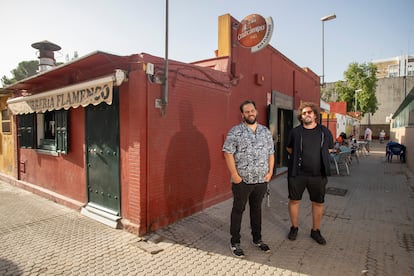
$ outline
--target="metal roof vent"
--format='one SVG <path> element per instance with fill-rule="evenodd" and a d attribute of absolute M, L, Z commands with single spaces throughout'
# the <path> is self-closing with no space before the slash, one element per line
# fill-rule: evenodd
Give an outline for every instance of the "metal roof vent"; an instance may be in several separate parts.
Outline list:
<path fill-rule="evenodd" d="M 38 42 L 37 42 L 30 45 L 34 48 L 39 50 L 39 72 L 43 72 L 48 70 L 56 66 L 54 56 L 54 51 L 57 51 L 61 49 L 61 47 L 53 43 L 46 40 Z"/>

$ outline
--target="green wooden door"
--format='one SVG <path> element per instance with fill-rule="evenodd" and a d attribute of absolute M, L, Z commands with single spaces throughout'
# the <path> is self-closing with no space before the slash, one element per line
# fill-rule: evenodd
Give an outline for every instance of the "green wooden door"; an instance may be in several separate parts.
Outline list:
<path fill-rule="evenodd" d="M 119 172 L 120 168 L 119 147 L 119 97 L 118 89 L 114 87 L 113 103 L 110 105 L 103 103 L 96 106 L 90 105 L 85 109 L 85 128 L 86 150 L 87 178 L 87 190 L 89 203 L 103 207 L 110 210 L 115 214 L 120 215 L 120 177 Z"/>

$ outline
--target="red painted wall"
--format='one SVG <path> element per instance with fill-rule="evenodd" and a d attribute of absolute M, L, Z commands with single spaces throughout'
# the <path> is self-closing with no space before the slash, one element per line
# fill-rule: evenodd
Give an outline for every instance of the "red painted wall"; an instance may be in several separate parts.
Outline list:
<path fill-rule="evenodd" d="M 267 126 L 267 99 L 273 90 L 293 97 L 297 100 L 295 107 L 299 105 L 301 100 L 319 102 L 319 78 L 310 70 L 304 71 L 273 48 L 253 54 L 246 49 L 236 47 L 232 53 L 230 73 L 217 71 L 172 61 L 169 66 L 169 95 L 167 111 L 164 117 L 155 106 L 155 101 L 160 98 L 162 86 L 148 82 L 143 72 L 130 73 L 129 92 L 135 94 L 127 96 L 124 89 L 120 93 L 129 100 L 121 100 L 121 104 L 128 102 L 121 110 L 130 110 L 133 102 L 140 109 L 138 117 L 130 111 L 129 117 L 141 118 L 128 123 L 129 136 L 138 131 L 145 132 L 144 124 L 148 129 L 147 137 L 141 136 L 139 144 L 141 153 L 147 154 L 146 164 L 141 163 L 147 174 L 147 178 L 138 177 L 136 182 L 140 187 L 133 186 L 131 176 L 124 179 L 130 182 L 124 189 L 136 189 L 135 198 L 131 192 L 123 196 L 123 206 L 129 206 L 131 212 L 124 215 L 142 228 L 146 225 L 146 230 L 154 230 L 223 200 L 231 196 L 230 178 L 221 149 L 228 130 L 234 125 L 240 123 L 239 105 L 243 100 L 252 99 L 256 101 L 259 114 L 259 122 Z M 151 62 L 162 68 L 163 59 L 144 55 L 143 63 Z M 126 169 L 123 165 L 123 170 L 145 173 L 136 161 Z M 140 213 L 139 220 L 131 218 Z M 133 199 L 134 212 L 129 201 Z M 142 202 L 136 201 L 140 193 Z M 122 122 L 125 126 L 125 117 L 121 116 Z M 140 80 L 134 81 L 135 76 Z M 260 76 L 259 83 L 256 76 Z M 144 190 L 147 196 L 145 200 Z M 124 159 L 133 160 L 129 157 Z"/>
<path fill-rule="evenodd" d="M 133 71 L 129 73 L 128 82 L 124 83 L 120 88 L 120 154 L 121 210 L 121 214 L 125 226 L 134 232 L 145 233 L 146 228 L 147 196 L 147 174 L 148 168 L 147 164 L 148 151 L 147 118 L 148 106 L 147 108 L 148 99 L 146 77 L 142 71 Z"/>
<path fill-rule="evenodd" d="M 55 156 L 46 155 L 38 152 L 32 149 L 20 149 L 20 154 L 19 175 L 21 180 L 32 183 L 60 194 L 71 198 L 81 202 L 86 202 L 86 187 L 84 143 L 84 108 L 80 107 L 69 111 L 69 127 L 70 131 L 69 140 L 69 154 L 65 155 Z"/>
<path fill-rule="evenodd" d="M 201 82 L 187 83 L 195 81 L 191 78 L 197 76 L 197 70 L 187 72 L 187 77 L 174 79 L 174 74 L 170 74 L 172 82 L 169 92 L 169 102 L 166 115 L 162 117 L 159 110 L 153 108 L 149 109 L 149 123 L 148 127 L 149 137 L 149 166 L 148 177 L 149 181 L 149 228 L 154 229 L 169 223 L 193 213 L 229 197 L 230 193 L 230 184 L 221 151 L 223 140 L 223 134 L 227 131 L 226 126 L 229 89 L 213 88 L 209 82 Z M 149 87 L 150 102 L 154 102 L 158 95 Z M 218 73 L 208 69 L 207 74 L 213 75 Z"/>
<path fill-rule="evenodd" d="M 149 82 L 144 72 L 139 68 L 129 73 L 129 80 L 120 87 L 121 154 L 122 216 L 126 225 L 137 227 L 139 233 L 156 229 L 230 197 L 230 180 L 221 150 L 227 128 L 228 113 L 227 109 L 231 87 L 226 73 L 187 64 L 170 61 L 169 97 L 165 115 L 162 114 L 160 109 L 155 107 L 155 101 L 161 97 L 162 85 Z M 163 59 L 145 55 L 143 63 L 151 62 L 157 66 L 163 65 Z M 217 80 L 218 84 L 213 84 L 211 79 Z"/>
<path fill-rule="evenodd" d="M 329 102 L 330 106 L 330 113 L 337 113 L 345 115 L 347 114 L 346 110 L 347 106 L 347 103 L 345 102 Z"/>

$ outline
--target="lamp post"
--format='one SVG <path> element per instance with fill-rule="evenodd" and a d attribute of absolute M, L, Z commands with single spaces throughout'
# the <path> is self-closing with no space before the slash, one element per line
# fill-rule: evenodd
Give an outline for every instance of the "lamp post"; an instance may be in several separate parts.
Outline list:
<path fill-rule="evenodd" d="M 356 91 L 355 89 L 354 102 L 354 110 L 356 116 L 357 108 L 357 97 L 358 93 L 362 91 L 361 89 L 357 89 Z"/>
<path fill-rule="evenodd" d="M 355 89 L 354 98 L 354 107 L 355 117 L 358 118 L 357 113 L 357 97 L 358 93 L 362 91 L 362 89 L 357 89 L 356 91 Z M 355 130 L 355 132 L 358 131 L 358 135 L 356 132 L 355 135 L 356 136 L 358 140 L 359 139 L 359 135 L 361 132 L 360 128 L 361 126 L 359 122 L 358 126 L 358 130 Z"/>
<path fill-rule="evenodd" d="M 324 22 L 327 21 L 332 20 L 336 18 L 336 15 L 334 14 L 330 14 L 332 15 L 328 15 L 321 18 L 322 24 L 322 87 L 324 84 L 324 50 Z"/>

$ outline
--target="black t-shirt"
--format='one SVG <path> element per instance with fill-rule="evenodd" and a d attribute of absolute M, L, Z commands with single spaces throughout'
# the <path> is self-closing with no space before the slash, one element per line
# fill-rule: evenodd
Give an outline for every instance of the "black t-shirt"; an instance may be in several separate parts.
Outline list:
<path fill-rule="evenodd" d="M 319 154 L 312 153 L 314 157 L 319 158 L 321 163 L 320 166 L 321 173 L 317 173 L 317 175 L 329 176 L 331 175 L 330 166 L 330 158 L 329 149 L 332 149 L 334 147 L 332 135 L 328 128 L 322 125 L 318 125 L 314 130 L 315 132 L 319 128 L 320 139 L 316 138 L 315 141 L 309 141 L 309 143 L 311 146 L 311 150 L 320 150 Z M 302 136 L 305 130 L 303 126 L 299 125 L 291 130 L 285 146 L 292 149 L 292 153 L 288 154 L 288 177 L 294 177 L 301 174 L 301 166 L 299 166 L 299 158 L 302 154 L 300 149 L 303 148 L 303 140 L 304 140 Z M 305 141 L 307 143 L 310 138 L 306 136 Z M 316 143 L 313 146 L 312 143 Z M 319 163 L 315 163 L 316 166 Z M 315 172 L 319 172 L 316 169 Z M 305 161 L 308 162 L 313 162 L 311 161 Z"/>
<path fill-rule="evenodd" d="M 310 176 L 321 176 L 321 142 L 322 137 L 321 132 L 321 128 L 317 126 L 313 129 L 308 129 L 304 128 L 302 129 L 301 154 L 302 158 L 301 163 L 300 174 Z"/>

